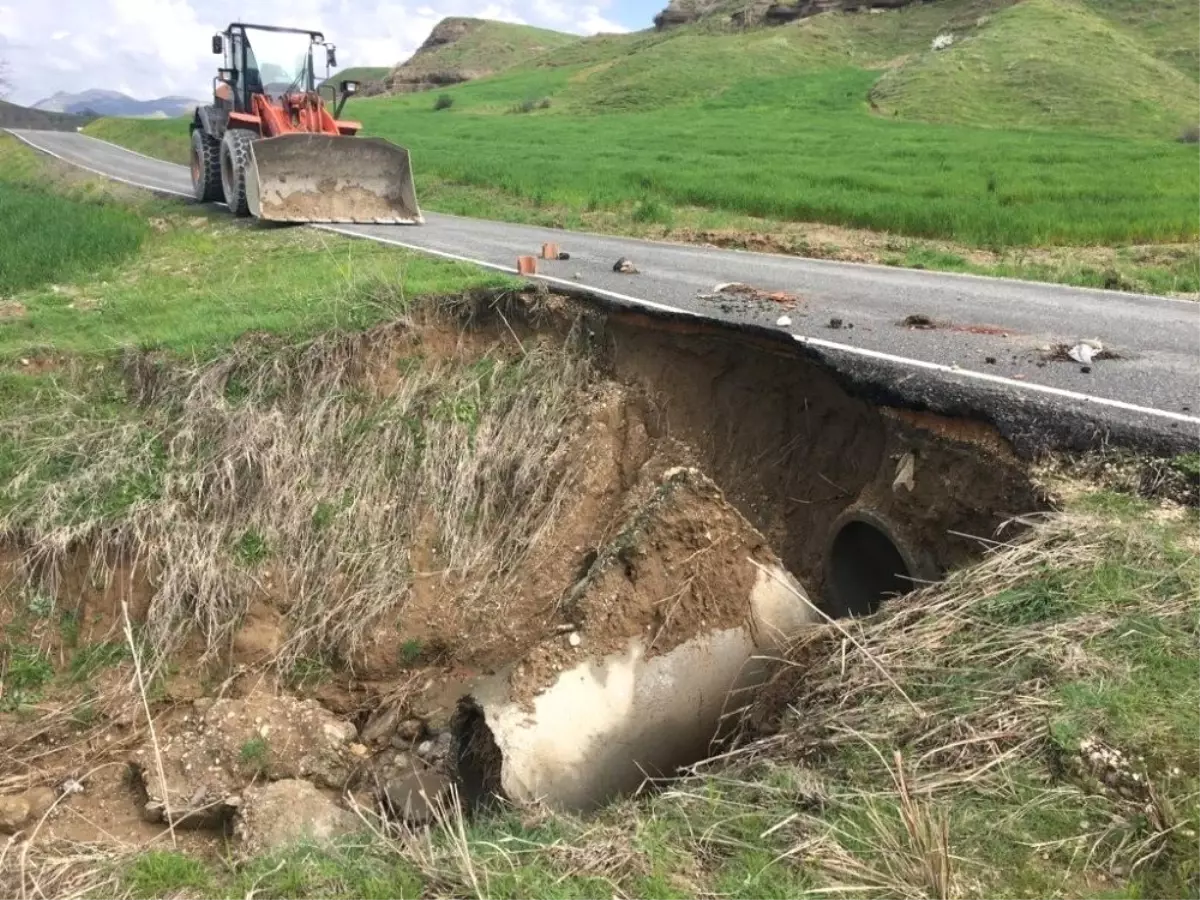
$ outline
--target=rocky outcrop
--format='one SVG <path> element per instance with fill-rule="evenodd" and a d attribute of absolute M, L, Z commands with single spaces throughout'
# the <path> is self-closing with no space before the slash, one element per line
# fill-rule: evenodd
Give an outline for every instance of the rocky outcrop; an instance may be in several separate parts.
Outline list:
<path fill-rule="evenodd" d="M 725 0 L 671 0 L 668 6 L 654 18 L 655 27 L 660 30 L 691 23 L 703 19 L 721 16 L 736 26 L 777 25 L 832 11 L 855 12 L 876 9 L 895 9 L 918 2 L 931 2 L 931 0 L 791 0 L 787 2 L 770 2 L 766 0 L 752 0 L 742 3 Z"/>

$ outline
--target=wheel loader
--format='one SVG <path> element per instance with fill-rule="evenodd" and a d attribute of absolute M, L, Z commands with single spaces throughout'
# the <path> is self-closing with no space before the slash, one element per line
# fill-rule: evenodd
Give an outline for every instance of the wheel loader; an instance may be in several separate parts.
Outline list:
<path fill-rule="evenodd" d="M 336 49 L 319 31 L 235 23 L 212 38 L 212 52 L 225 58 L 213 82 L 213 105 L 198 107 L 190 125 L 192 185 L 199 202 L 225 202 L 234 214 L 278 222 L 421 224 L 408 150 L 381 138 L 358 136 L 361 123 L 339 119 L 346 100 L 356 92 L 357 83 L 344 80 L 331 91 L 332 113 L 327 107 L 314 75 L 314 51 L 322 47 L 326 56 L 326 71 L 336 66 Z"/>

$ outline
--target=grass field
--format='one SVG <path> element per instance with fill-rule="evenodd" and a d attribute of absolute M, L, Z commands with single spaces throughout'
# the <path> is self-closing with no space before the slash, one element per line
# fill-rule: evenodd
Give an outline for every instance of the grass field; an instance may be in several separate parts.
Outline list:
<path fill-rule="evenodd" d="M 94 274 L 121 261 L 137 250 L 148 229 L 144 220 L 119 207 L 100 202 L 59 196 L 39 187 L 0 181 L 0 244 L 3 248 L 4 264 L 0 268 L 0 296 L 57 280 Z"/>
<path fill-rule="evenodd" d="M 208 357 L 224 348 L 244 332 L 254 331 L 302 336 L 338 328 L 361 329 L 392 314 L 409 298 L 509 283 L 501 276 L 486 274 L 475 268 L 304 229 L 255 227 L 213 211 L 201 211 L 138 194 L 118 205 L 108 192 L 117 190 L 64 170 L 68 183 L 58 195 L 44 189 L 37 196 L 49 218 L 32 219 L 25 204 L 16 208 L 37 227 L 32 236 L 6 244 L 5 271 L 39 273 L 40 277 L 10 294 L 26 311 L 0 331 L 0 361 L 45 354 L 110 354 L 126 347 L 159 347 L 192 357 Z M 0 138 L 0 196 L 28 196 L 30 180 L 52 171 L 40 157 L 8 136 Z M 91 269 L 62 267 L 67 240 L 83 237 L 82 248 L 110 265 L 99 278 Z M 87 191 L 97 198 L 87 203 L 66 199 Z M 0 234 L 9 219 L 0 220 Z"/>

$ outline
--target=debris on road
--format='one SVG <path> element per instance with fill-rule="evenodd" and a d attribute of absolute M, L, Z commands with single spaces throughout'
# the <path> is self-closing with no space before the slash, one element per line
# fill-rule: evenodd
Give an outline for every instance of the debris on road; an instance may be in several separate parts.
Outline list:
<path fill-rule="evenodd" d="M 936 320 L 924 314 L 910 314 L 896 324 L 900 327 L 904 327 L 915 330 L 946 330 L 973 334 L 998 336 L 1005 338 L 1010 337 L 1009 330 L 993 325 L 957 324 L 950 322 Z"/>
<path fill-rule="evenodd" d="M 853 323 L 845 322 L 841 317 L 831 317 L 826 327 L 836 330 L 844 329 L 851 329 L 854 327 Z"/>
<path fill-rule="evenodd" d="M 517 259 L 517 271 L 519 275 L 532 275 L 537 273 L 536 257 L 531 256 L 519 256 Z"/>
<path fill-rule="evenodd" d="M 560 251 L 557 255 L 557 259 L 560 261 L 567 261 L 571 258 L 569 253 L 565 251 Z"/>
<path fill-rule="evenodd" d="M 1067 351 L 1068 355 L 1072 359 L 1085 365 L 1090 364 L 1094 357 L 1103 350 L 1102 344 L 1098 341 L 1081 341 Z"/>
<path fill-rule="evenodd" d="M 733 298 L 750 302 L 773 302 L 789 308 L 794 307 L 800 300 L 799 296 L 783 291 L 767 291 L 742 283 L 735 282 L 719 284 L 714 287 L 710 295 L 702 295 L 701 299 L 716 299 L 720 297 Z"/>
<path fill-rule="evenodd" d="M 992 356 L 986 356 L 984 360 L 985 364 L 992 365 L 996 365 L 997 361 L 996 357 Z"/>
<path fill-rule="evenodd" d="M 792 323 L 792 319 L 788 316 L 784 315 L 779 317 L 776 321 L 776 325 L 780 327 L 789 327 Z"/>
<path fill-rule="evenodd" d="M 1106 349 L 1101 341 L 1096 339 L 1077 340 L 1074 344 L 1062 343 L 1046 345 L 1040 348 L 1043 360 L 1053 362 L 1075 362 L 1088 367 L 1095 361 L 1112 360 L 1118 360 L 1122 358 L 1120 354 L 1110 349 Z"/>
<path fill-rule="evenodd" d="M 639 270 L 634 265 L 631 260 L 625 257 L 621 257 L 613 264 L 613 271 L 624 274 L 638 274 Z"/>
<path fill-rule="evenodd" d="M 541 256 L 543 259 L 550 260 L 559 258 L 559 251 L 557 245 L 552 243 L 544 243 L 542 246 Z"/>

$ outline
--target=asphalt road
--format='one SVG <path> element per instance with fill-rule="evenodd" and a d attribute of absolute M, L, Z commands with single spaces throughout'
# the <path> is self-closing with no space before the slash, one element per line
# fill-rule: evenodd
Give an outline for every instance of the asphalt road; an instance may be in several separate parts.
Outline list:
<path fill-rule="evenodd" d="M 537 255 L 543 242 L 552 242 L 571 255 L 568 261 L 538 261 L 540 278 L 614 303 L 783 331 L 856 385 L 910 404 L 958 414 L 982 414 L 1024 437 L 1027 444 L 1093 446 L 1104 443 L 1133 443 L 1178 448 L 1200 442 L 1200 304 L 1184 300 L 1001 279 L 798 258 L 606 236 L 428 213 L 424 226 L 315 226 L 347 235 L 381 241 L 513 272 L 518 255 Z M 100 175 L 159 192 L 192 197 L 187 167 L 153 159 L 77 133 L 11 130 L 29 145 Z M 1046 361 L 1045 347 L 1096 338 L 1119 358 L 1094 360 L 1088 370 L 1074 361 Z M 800 300 L 791 310 L 769 301 L 749 302 L 712 297 L 714 286 L 730 281 L 793 294 Z M 634 262 L 639 274 L 615 274 L 611 266 L 622 255 Z M 938 326 L 918 329 L 902 324 L 907 316 L 925 316 Z M 1040 442 L 1029 436 L 1042 427 L 1060 436 Z"/>

